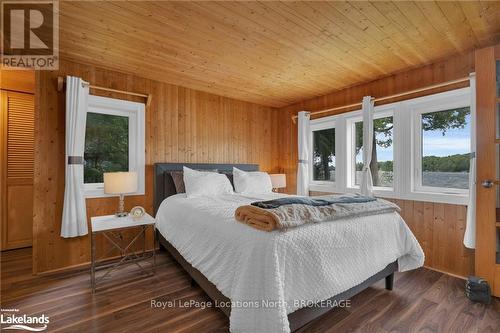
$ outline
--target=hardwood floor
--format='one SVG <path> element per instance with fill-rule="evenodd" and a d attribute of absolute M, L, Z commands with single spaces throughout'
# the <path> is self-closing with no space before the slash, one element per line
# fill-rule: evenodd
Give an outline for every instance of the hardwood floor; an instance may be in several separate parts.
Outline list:
<path fill-rule="evenodd" d="M 115 272 L 107 287 L 92 295 L 89 289 L 89 275 L 87 270 L 43 276 L 31 276 L 31 249 L 22 249 L 1 253 L 1 308 L 18 308 L 21 314 L 46 314 L 50 319 L 47 332 L 228 332 L 229 321 L 221 311 L 211 308 L 184 307 L 178 306 L 164 309 L 151 307 L 151 300 L 183 302 L 210 301 L 199 287 L 192 287 L 188 276 L 176 262 L 165 252 L 160 252 L 156 276 L 145 277 L 137 273 L 137 267 L 129 266 Z M 298 331 L 302 333 L 322 332 L 500 332 L 500 299 L 496 299 L 488 306 L 473 303 L 464 297 L 462 280 L 423 268 L 414 271 L 396 274 L 394 291 L 386 291 L 382 281 L 351 299 L 351 308 L 341 308 L 333 310 Z"/>

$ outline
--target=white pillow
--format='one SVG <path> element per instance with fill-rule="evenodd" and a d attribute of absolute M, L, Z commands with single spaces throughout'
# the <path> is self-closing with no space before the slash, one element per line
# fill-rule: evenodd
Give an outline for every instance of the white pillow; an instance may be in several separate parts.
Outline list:
<path fill-rule="evenodd" d="M 183 166 L 183 178 L 187 197 L 214 196 L 214 195 L 229 194 L 234 193 L 230 182 L 226 175 L 212 172 L 197 171 Z"/>
<path fill-rule="evenodd" d="M 272 184 L 271 179 L 268 173 L 264 172 L 246 172 L 233 167 L 233 180 L 235 192 L 239 193 L 250 194 L 256 194 L 267 193 L 272 192 Z"/>

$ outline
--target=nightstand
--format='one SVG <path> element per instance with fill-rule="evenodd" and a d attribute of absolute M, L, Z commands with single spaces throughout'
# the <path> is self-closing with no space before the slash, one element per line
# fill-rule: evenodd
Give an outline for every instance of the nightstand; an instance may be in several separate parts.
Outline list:
<path fill-rule="evenodd" d="M 156 262 L 156 244 L 155 219 L 147 213 L 139 218 L 135 218 L 129 215 L 125 217 L 117 217 L 114 215 L 100 216 L 91 218 L 91 286 L 92 292 L 95 292 L 97 283 L 110 275 L 111 272 L 122 265 L 132 263 L 136 264 L 142 272 L 148 273 L 148 270 L 143 267 L 139 262 L 152 258 L 153 262 L 151 266 L 150 275 L 155 274 Z M 101 234 L 112 246 L 100 259 L 96 258 L 96 234 Z M 145 235 L 148 227 L 152 227 L 154 236 L 153 249 L 150 255 L 146 255 L 146 248 Z M 120 257 L 116 260 L 100 260 L 106 256 L 114 249 L 120 250 Z M 129 242 L 125 241 L 122 234 L 123 231 L 136 229 L 137 233 L 133 236 Z M 142 249 L 142 253 L 136 253 L 136 251 L 130 251 L 130 249 L 139 239 L 143 239 Z M 96 270 L 107 269 L 105 273 L 96 280 Z"/>

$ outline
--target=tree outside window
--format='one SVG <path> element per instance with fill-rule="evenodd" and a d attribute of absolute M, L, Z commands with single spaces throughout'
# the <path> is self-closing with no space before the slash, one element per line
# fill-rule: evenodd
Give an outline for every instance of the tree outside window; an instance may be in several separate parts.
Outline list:
<path fill-rule="evenodd" d="M 470 134 L 470 107 L 435 112 L 423 113 L 421 117 L 422 127 L 422 185 L 436 187 L 468 189 L 468 184 Z M 374 186 L 393 186 L 393 117 L 385 117 L 374 120 L 374 135 L 370 168 Z M 355 122 L 355 151 L 356 173 L 355 182 L 358 186 L 361 180 L 363 145 L 363 122 Z"/>
<path fill-rule="evenodd" d="M 370 167 L 374 186 L 393 187 L 393 131 L 394 125 L 392 116 L 383 118 L 375 119 L 373 122 L 374 134 Z M 363 166 L 363 122 L 355 122 L 355 157 L 356 167 L 355 184 L 359 185 L 361 181 L 361 174 Z"/>
<path fill-rule="evenodd" d="M 326 181 L 335 181 L 335 129 L 333 128 L 323 130 L 313 131 L 313 180 Z"/>
<path fill-rule="evenodd" d="M 84 167 L 84 183 L 103 183 L 103 172 L 129 171 L 129 118 L 124 116 L 120 116 L 88 112 L 87 117 L 85 140 Z"/>

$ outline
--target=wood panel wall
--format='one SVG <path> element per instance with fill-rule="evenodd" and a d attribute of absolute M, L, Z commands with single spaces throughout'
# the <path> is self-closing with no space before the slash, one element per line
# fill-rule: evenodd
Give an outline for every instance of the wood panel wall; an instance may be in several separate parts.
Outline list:
<path fill-rule="evenodd" d="M 28 93 L 34 93 L 35 89 L 35 72 L 30 70 L 13 70 L 7 69 L 3 66 L 0 66 L 0 88 L 6 90 Z"/>
<path fill-rule="evenodd" d="M 262 170 L 273 172 L 278 171 L 278 111 L 270 108 L 117 72 L 89 65 L 61 60 L 59 72 L 37 71 L 36 100 L 36 133 L 34 197 L 34 256 L 33 267 L 35 274 L 89 263 L 90 256 L 90 241 L 88 236 L 71 239 L 60 238 L 60 228 L 64 189 L 65 141 L 65 95 L 56 90 L 56 78 L 60 75 L 72 75 L 81 77 L 93 84 L 112 88 L 152 94 L 152 102 L 146 113 L 146 195 L 125 198 L 126 210 L 136 205 L 141 205 L 152 214 L 153 163 L 160 162 L 258 163 Z M 87 199 L 87 217 L 114 213 L 118 203 L 118 198 Z M 97 247 L 103 249 L 105 244 L 101 239 Z M 122 95 L 113 97 L 127 98 Z"/>
<path fill-rule="evenodd" d="M 474 269 L 474 251 L 463 247 L 463 237 L 466 225 L 466 206 L 449 204 L 406 200 L 399 200 L 387 199 L 394 202 L 402 209 L 401 215 L 418 240 L 426 256 L 424 266 L 440 271 L 463 277 L 473 275 Z"/>
<path fill-rule="evenodd" d="M 296 115 L 298 111 L 313 111 L 361 102 L 363 96 L 370 95 L 376 97 L 382 97 L 460 78 L 468 76 L 470 72 L 474 72 L 474 54 L 471 52 L 422 67 L 399 73 L 374 81 L 364 84 L 355 86 L 326 95 L 300 102 L 280 109 L 280 159 L 279 166 L 287 176 L 287 193 L 296 193 L 297 134 L 297 125 L 292 123 L 291 116 Z M 474 265 L 474 252 L 465 248 L 462 244 L 463 235 L 465 230 L 465 206 L 405 200 L 396 200 L 402 209 L 402 215 L 418 239 L 423 248 L 426 255 L 426 266 L 460 276 L 467 276 L 473 273 Z M 444 90 L 440 89 L 428 92 L 435 93 Z M 405 97 L 410 98 L 423 95 L 422 94 Z M 449 87 L 454 89 L 460 86 Z M 387 102 L 396 102 L 391 100 Z"/>

